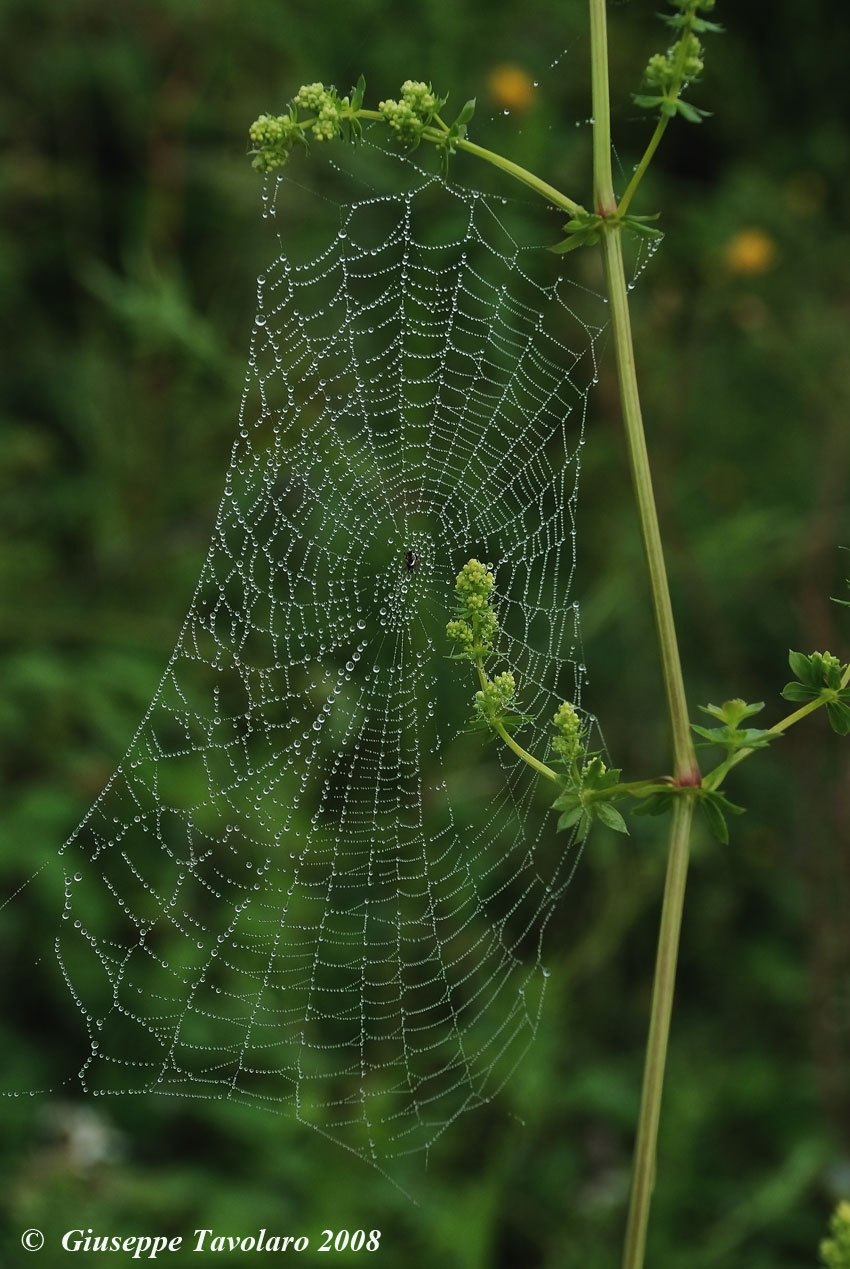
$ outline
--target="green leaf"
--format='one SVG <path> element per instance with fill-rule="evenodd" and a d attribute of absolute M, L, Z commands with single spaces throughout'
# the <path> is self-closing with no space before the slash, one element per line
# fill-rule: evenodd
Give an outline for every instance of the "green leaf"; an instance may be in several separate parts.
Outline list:
<path fill-rule="evenodd" d="M 599 757 L 595 755 L 582 772 L 582 789 L 587 790 L 603 790 L 619 783 L 621 769 L 606 768 Z"/>
<path fill-rule="evenodd" d="M 476 99 L 472 98 L 467 101 L 462 108 L 452 126 L 454 128 L 460 126 L 465 126 L 473 117 L 476 107 Z"/>
<path fill-rule="evenodd" d="M 820 694 L 820 689 L 809 687 L 797 681 L 791 681 L 784 686 L 781 692 L 781 696 L 787 700 L 797 702 L 805 702 L 817 698 Z"/>
<path fill-rule="evenodd" d="M 734 728 L 745 718 L 759 713 L 764 707 L 764 702 L 748 703 L 739 697 L 725 702 L 719 707 L 710 703 L 706 706 L 699 706 L 700 711 L 710 715 L 728 724 Z"/>
<path fill-rule="evenodd" d="M 632 809 L 632 814 L 637 815 L 656 816 L 666 813 L 672 809 L 674 797 L 679 795 L 672 789 L 669 793 L 665 792 L 657 792 L 647 797 Z"/>
<path fill-rule="evenodd" d="M 826 706 L 827 713 L 831 727 L 839 735 L 850 735 L 850 706 L 840 701 L 829 701 Z"/>
<path fill-rule="evenodd" d="M 584 809 L 580 804 L 570 810 L 565 811 L 559 818 L 557 824 L 557 831 L 565 830 L 573 826 L 581 820 L 585 813 Z"/>
<path fill-rule="evenodd" d="M 620 813 L 611 802 L 600 802 L 593 804 L 593 814 L 605 825 L 615 831 L 628 834 L 628 829 L 625 821 Z"/>
<path fill-rule="evenodd" d="M 639 223 L 636 218 L 632 218 L 626 217 L 622 222 L 622 228 L 639 237 L 650 239 L 656 239 L 664 236 L 662 231 L 655 227 L 645 224 Z"/>
<path fill-rule="evenodd" d="M 632 98 L 635 104 L 643 108 L 654 108 L 661 105 L 666 100 L 662 95 L 656 95 L 632 94 Z"/>
<path fill-rule="evenodd" d="M 599 242 L 600 236 L 598 232 L 592 231 L 585 231 L 550 247 L 549 250 L 557 254 L 565 254 L 583 246 L 589 246 L 594 245 Z"/>
<path fill-rule="evenodd" d="M 727 729 L 716 728 L 710 729 L 697 724 L 691 723 L 691 728 L 694 732 L 702 737 L 709 743 L 722 747 L 726 746 L 725 736 Z"/>
<path fill-rule="evenodd" d="M 675 103 L 675 107 L 678 113 L 689 122 L 696 123 L 701 123 L 702 119 L 709 116 L 710 112 L 701 109 L 696 107 L 690 103 L 678 98 Z"/>
<path fill-rule="evenodd" d="M 729 843 L 729 835 L 725 817 L 727 813 L 738 815 L 744 813 L 744 809 L 728 800 L 724 795 L 715 791 L 704 791 L 700 797 L 700 804 L 705 814 L 712 835 L 718 840 L 725 844 Z"/>
<path fill-rule="evenodd" d="M 765 748 L 783 735 L 783 733 L 773 731 L 769 729 L 751 729 L 747 728 L 735 732 L 737 749 L 745 748 L 750 749 Z"/>
<path fill-rule="evenodd" d="M 657 14 L 659 18 L 669 26 L 675 29 L 681 29 L 687 25 L 695 33 L 714 33 L 719 34 L 724 32 L 724 28 L 720 25 L 692 15 L 686 15 L 681 14 Z"/>
<path fill-rule="evenodd" d="M 354 111 L 361 109 L 365 94 L 365 88 L 366 86 L 364 77 L 362 73 L 358 79 L 356 84 L 351 93 L 351 109 Z"/>
<path fill-rule="evenodd" d="M 713 801 L 719 805 L 724 811 L 736 815 L 740 815 L 745 813 L 745 808 L 731 802 L 724 794 L 715 791 L 704 794 L 705 798 Z"/>
<path fill-rule="evenodd" d="M 765 748 L 782 734 L 769 729 L 739 728 L 730 726 L 709 729 L 696 724 L 691 724 L 692 730 L 703 738 L 710 744 L 726 748 L 730 752 L 742 749 Z"/>
<path fill-rule="evenodd" d="M 788 661 L 790 669 L 797 679 L 801 682 L 819 691 L 822 684 L 822 677 L 819 669 L 814 666 L 810 657 L 800 652 L 789 651 Z"/>
<path fill-rule="evenodd" d="M 729 837 L 728 826 L 722 811 L 712 798 L 701 799 L 701 804 L 707 820 L 710 832 L 715 839 L 725 844 L 729 844 Z"/>
<path fill-rule="evenodd" d="M 509 734 L 536 721 L 536 717 L 532 715 L 509 714 L 495 716 Z"/>

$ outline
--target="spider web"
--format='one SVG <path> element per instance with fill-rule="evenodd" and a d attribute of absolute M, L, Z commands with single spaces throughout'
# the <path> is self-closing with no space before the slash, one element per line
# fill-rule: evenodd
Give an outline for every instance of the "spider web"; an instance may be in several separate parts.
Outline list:
<path fill-rule="evenodd" d="M 475 685 L 469 664 L 447 659 L 455 573 L 473 556 L 494 568 L 500 625 L 498 664 L 518 677 L 528 748 L 544 756 L 555 703 L 580 700 L 582 676 L 577 606 L 572 600 L 576 495 L 587 398 L 605 311 L 599 297 L 564 277 L 561 263 L 508 231 L 509 205 L 404 164 L 404 189 L 339 205 L 325 200 L 338 225 L 315 255 L 300 261 L 283 241 L 258 282 L 258 303 L 239 427 L 208 553 L 187 618 L 152 704 L 113 778 L 60 854 L 66 889 L 55 955 L 89 1035 L 76 1077 L 86 1092 L 228 1099 L 295 1116 L 370 1160 L 427 1149 L 461 1113 L 487 1102 L 511 1074 L 535 1034 L 547 976 L 541 957 L 541 935 L 575 865 L 577 850 L 555 826 L 541 782 L 506 750 L 466 731 Z"/>

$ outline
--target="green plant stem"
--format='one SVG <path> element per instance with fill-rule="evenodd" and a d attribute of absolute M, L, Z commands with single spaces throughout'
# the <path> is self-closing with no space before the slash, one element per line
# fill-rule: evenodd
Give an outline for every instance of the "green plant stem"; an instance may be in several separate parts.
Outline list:
<path fill-rule="evenodd" d="M 659 120 L 641 159 L 631 178 L 623 195 L 618 204 L 618 211 L 621 215 L 625 214 L 640 183 L 654 155 L 670 121 L 670 116 L 662 115 Z"/>
<path fill-rule="evenodd" d="M 491 719 L 491 725 L 494 730 L 511 750 L 529 766 L 543 776 L 556 784 L 560 783 L 556 772 L 551 768 L 536 758 L 516 742 L 501 722 L 497 719 Z M 482 689 L 484 689 L 489 681 L 481 663 L 476 661 L 476 667 Z"/>
<path fill-rule="evenodd" d="M 700 777 L 692 741 L 680 659 L 639 399 L 622 250 L 621 232 L 618 226 L 611 226 L 603 235 L 602 244 L 613 330 L 621 402 L 641 531 L 648 571 L 673 740 L 674 772 L 678 784 L 698 785 Z M 604 0 L 591 0 L 593 6 Z"/>
<path fill-rule="evenodd" d="M 517 743 L 511 735 L 499 721 L 495 719 L 492 722 L 493 729 L 513 752 L 537 772 L 556 784 L 560 784 L 557 774 L 545 764 L 541 762 Z"/>
<path fill-rule="evenodd" d="M 574 215 L 584 210 L 581 205 L 530 171 L 497 153 L 487 149 L 463 138 L 455 138 L 452 143 L 455 148 L 476 156 L 505 172 L 534 190 L 549 202 Z M 439 145 L 444 145 L 446 140 L 445 123 L 441 129 L 427 126 L 422 131 L 423 139 Z M 378 111 L 362 109 L 355 113 L 356 118 L 385 122 L 384 116 Z"/>
<path fill-rule="evenodd" d="M 693 746 L 682 672 L 644 431 L 636 373 L 620 227 L 612 223 L 602 235 L 602 246 L 613 331 L 621 404 L 627 438 L 633 482 L 649 576 L 673 741 L 676 782 L 685 785 L 698 784 L 700 777 Z M 610 113 L 608 83 L 607 34 L 605 0 L 590 0 L 594 176 L 595 211 L 604 216 L 616 211 L 611 162 Z"/>
<path fill-rule="evenodd" d="M 619 225 L 610 225 L 601 236 L 622 410 L 649 577 L 672 734 L 676 782 L 683 786 L 698 786 L 700 778 L 691 736 L 683 679 L 640 407 Z M 642 1269 L 655 1169 L 656 1148 L 687 871 L 694 798 L 683 795 L 675 800 L 670 831 L 667 870 L 632 1179 L 632 1189 L 624 1244 L 623 1269 Z M 606 0 L 589 0 L 590 10 L 595 211 L 607 217 L 617 210 L 612 180 L 606 8 Z"/>
<path fill-rule="evenodd" d="M 657 779 L 648 779 L 638 781 L 624 782 L 607 787 L 599 793 L 599 797 L 595 799 L 592 791 L 587 794 L 588 800 L 611 800 L 614 796 L 627 795 L 637 798 L 644 798 L 660 792 L 668 793 L 676 786 L 671 786 L 670 782 Z"/>
<path fill-rule="evenodd" d="M 668 114 L 661 114 L 645 151 L 618 205 L 618 214 L 625 215 L 634 195 L 638 188 L 666 130 L 672 116 Z M 680 35 L 679 50 L 676 61 L 676 69 L 678 73 L 676 85 L 664 94 L 668 102 L 672 105 L 677 101 L 683 89 L 684 62 L 687 55 L 687 36 L 692 32 L 692 19 L 696 15 L 692 12 Z"/>
<path fill-rule="evenodd" d="M 743 748 L 731 755 L 706 776 L 702 783 L 704 787 L 712 790 L 718 788 L 730 770 L 757 750 L 750 748 Z M 808 702 L 766 730 L 781 735 L 790 727 L 828 703 L 830 697 L 821 696 Z M 845 687 L 850 679 L 850 666 L 841 679 L 841 688 Z"/>
<path fill-rule="evenodd" d="M 604 0 L 590 0 L 591 71 L 592 87 L 592 141 L 595 212 L 606 217 L 613 215 L 618 208 L 614 193 L 611 156 L 610 106 L 609 90 L 607 16 Z"/>
<path fill-rule="evenodd" d="M 629 1211 L 624 1244 L 623 1269 L 643 1269 L 649 1213 L 654 1182 L 657 1140 L 676 973 L 679 943 L 688 865 L 690 832 L 694 808 L 694 796 L 683 796 L 677 799 L 673 808 L 666 879 L 660 926 L 641 1102 L 637 1132 Z"/>

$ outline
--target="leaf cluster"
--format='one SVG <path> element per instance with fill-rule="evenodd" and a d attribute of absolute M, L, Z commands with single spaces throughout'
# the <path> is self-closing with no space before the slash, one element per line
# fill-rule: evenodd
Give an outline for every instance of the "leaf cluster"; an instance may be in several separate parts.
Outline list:
<path fill-rule="evenodd" d="M 443 174 L 447 175 L 450 157 L 456 153 L 458 141 L 466 138 L 467 126 L 474 114 L 476 106 L 476 98 L 467 100 L 452 124 L 446 126 L 445 137 L 438 142 L 442 150 L 442 162 Z"/>
<path fill-rule="evenodd" d="M 737 697 L 719 706 L 711 704 L 699 707 L 701 711 L 720 721 L 724 726 L 711 728 L 691 723 L 692 730 L 703 739 L 705 745 L 715 745 L 725 749 L 728 756 L 742 749 L 764 748 L 782 734 L 769 729 L 741 728 L 741 722 L 764 709 L 764 702 L 750 704 Z"/>
<path fill-rule="evenodd" d="M 605 798 L 605 793 L 620 783 L 621 769 L 606 767 L 598 755 L 594 755 L 582 765 L 577 778 L 573 770 L 567 773 L 563 790 L 552 806 L 561 812 L 557 824 L 558 831 L 577 827 L 577 840 L 584 840 L 593 822 L 597 820 L 615 831 L 628 834 L 628 829 L 622 815 L 614 805 L 614 798 Z"/>
<path fill-rule="evenodd" d="M 784 686 L 781 694 L 786 700 L 804 703 L 820 699 L 825 700 L 827 715 L 832 729 L 839 735 L 850 735 L 850 687 L 844 686 L 843 679 L 848 666 L 828 652 L 806 655 L 792 650 L 789 654 L 789 665 L 796 678 Z"/>
<path fill-rule="evenodd" d="M 582 209 L 562 226 L 567 237 L 548 249 L 557 254 L 565 254 L 583 246 L 591 246 L 597 244 L 606 230 L 616 226 L 640 238 L 647 239 L 655 239 L 663 236 L 661 231 L 650 223 L 658 218 L 657 214 L 637 216 L 631 215 L 605 217 Z"/>
<path fill-rule="evenodd" d="M 729 844 L 729 832 L 726 818 L 728 814 L 738 815 L 744 813 L 745 808 L 736 805 L 718 791 L 703 787 L 687 790 L 671 784 L 669 789 L 658 790 L 633 809 L 634 815 L 658 816 L 672 811 L 675 798 L 683 796 L 693 796 L 705 816 L 709 830 L 715 839 L 725 844 Z"/>

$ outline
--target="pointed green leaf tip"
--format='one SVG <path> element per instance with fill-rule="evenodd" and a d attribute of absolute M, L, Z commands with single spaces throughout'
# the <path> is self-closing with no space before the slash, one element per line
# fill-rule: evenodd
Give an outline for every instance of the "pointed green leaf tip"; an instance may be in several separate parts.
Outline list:
<path fill-rule="evenodd" d="M 738 815 L 743 814 L 745 809 L 731 802 L 723 795 L 718 792 L 703 790 L 699 799 L 699 803 L 706 817 L 709 829 L 715 839 L 724 844 L 729 844 L 729 832 L 725 817 L 727 813 Z"/>
<path fill-rule="evenodd" d="M 850 734 L 850 705 L 844 700 L 829 701 L 826 707 L 828 719 L 833 731 L 842 736 Z"/>
<path fill-rule="evenodd" d="M 465 103 L 454 123 L 453 127 L 465 126 L 472 118 L 474 114 L 476 106 L 476 99 L 472 98 Z"/>

